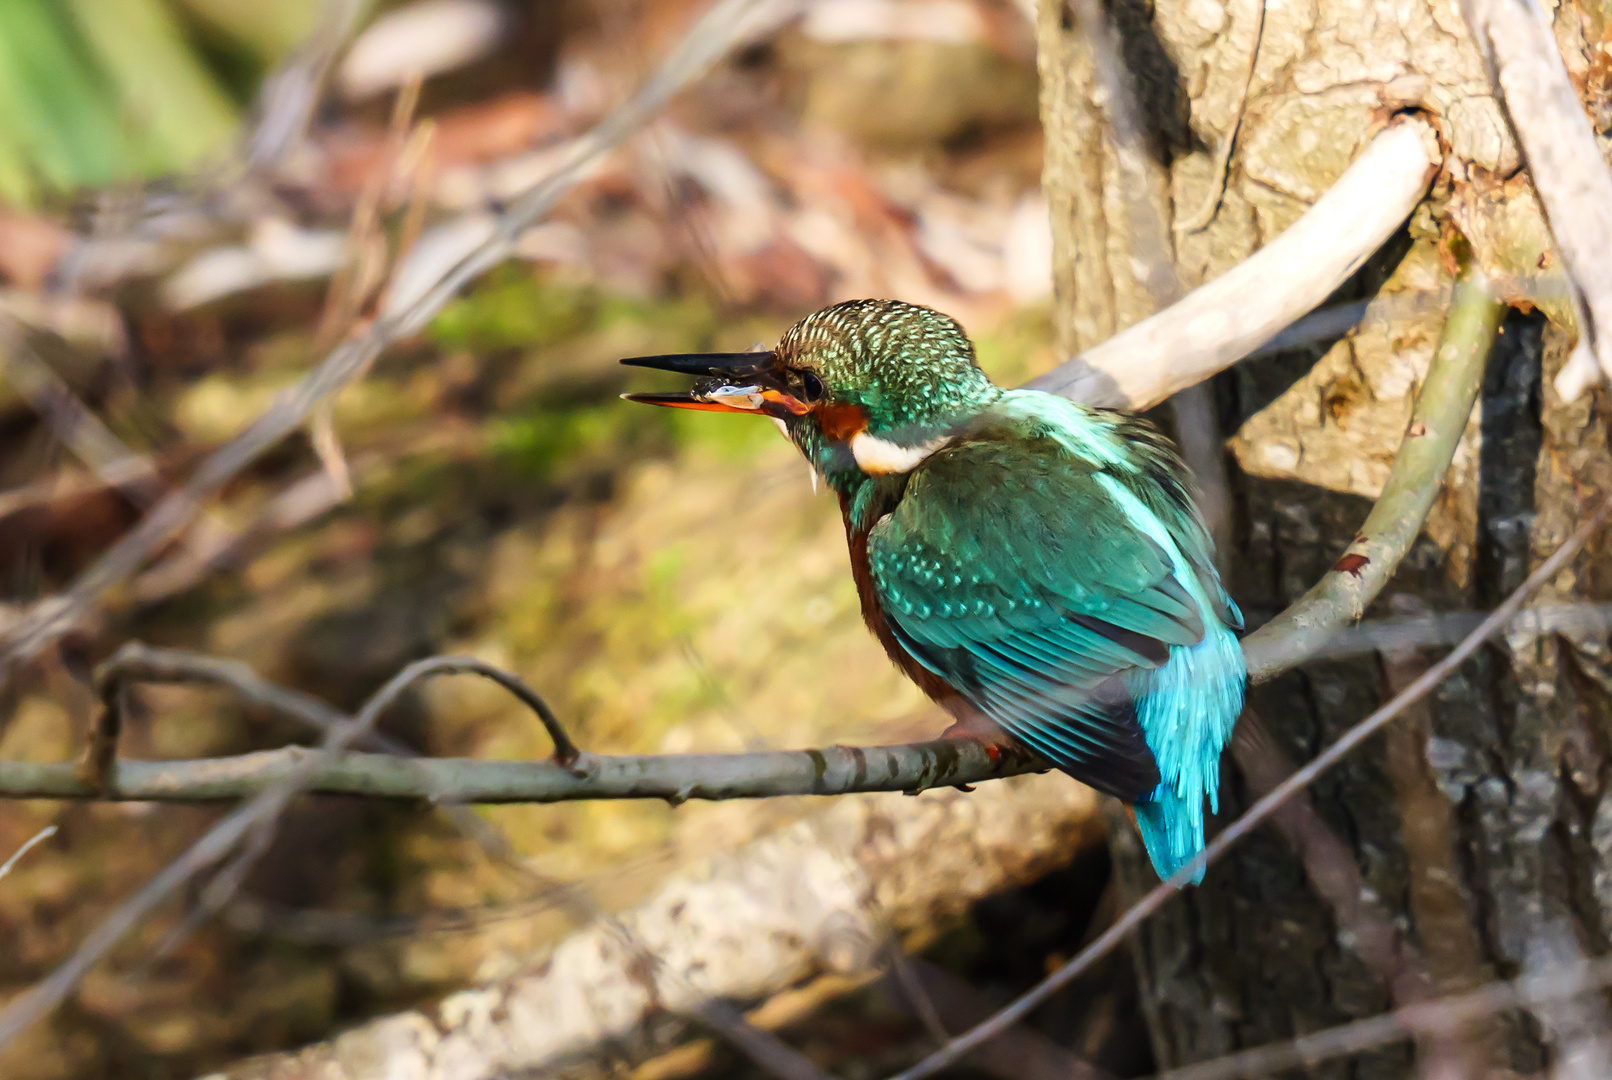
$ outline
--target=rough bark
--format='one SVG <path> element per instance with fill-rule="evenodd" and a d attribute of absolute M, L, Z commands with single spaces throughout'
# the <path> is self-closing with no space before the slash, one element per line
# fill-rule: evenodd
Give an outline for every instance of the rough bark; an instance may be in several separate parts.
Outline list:
<path fill-rule="evenodd" d="M 1570 354 L 1572 318 L 1535 195 L 1454 0 L 1266 4 L 1261 22 L 1257 0 L 1112 0 L 1111 11 L 1129 39 L 1128 58 L 1157 119 L 1155 148 L 1174 197 L 1159 207 L 1178 223 L 1195 217 L 1218 182 L 1216 149 L 1233 126 L 1257 31 L 1258 51 L 1218 212 L 1202 231 L 1177 230 L 1177 261 L 1188 284 L 1216 275 L 1270 238 L 1324 191 L 1389 112 L 1413 106 L 1434 120 L 1450 148 L 1450 166 L 1402 234 L 1333 299 L 1359 303 L 1340 335 L 1265 356 L 1217 377 L 1216 393 L 1235 465 L 1237 542 L 1230 560 L 1234 593 L 1258 625 L 1295 598 L 1341 555 L 1381 486 L 1432 350 L 1455 256 L 1466 249 L 1522 308 L 1503 328 L 1480 401 L 1437 508 L 1378 610 L 1389 613 L 1495 604 L 1556 546 L 1586 507 L 1612 488 L 1604 428 L 1605 390 L 1565 404 L 1550 384 Z M 1317 786 L 1316 809 L 1351 848 L 1364 883 L 1404 921 L 1442 993 L 1517 973 L 1550 926 L 1566 923 L 1592 954 L 1612 947 L 1612 655 L 1601 638 L 1558 636 L 1492 647 L 1420 713 Z M 1134 946 L 1160 1065 L 1182 1064 L 1377 1013 L 1391 1003 L 1273 832 L 1248 844 L 1146 927 Z M 1053 210 L 1060 343 L 1078 349 L 1146 314 L 1134 275 L 1083 44 L 1053 3 L 1043 3 L 1040 26 L 1048 199 Z M 1251 700 L 1291 757 L 1305 760 L 1426 665 L 1422 655 L 1400 654 L 1308 665 L 1254 692 Z M 1565 1 L 1555 8 L 1555 33 L 1593 119 L 1606 126 L 1606 11 Z M 1494 1063 L 1526 1073 L 1540 1070 L 1547 1054 L 1533 1023 L 1512 1016 L 1484 1030 Z M 1412 1049 L 1399 1047 L 1315 1068 L 1314 1076 L 1411 1076 Z M 1612 547 L 1604 541 L 1582 561 L 1572 595 L 1601 597 L 1612 578 Z M 1152 881 L 1127 829 L 1110 830 L 1121 880 L 1133 895 Z M 1242 783 L 1228 769 L 1229 812 L 1243 803 Z"/>

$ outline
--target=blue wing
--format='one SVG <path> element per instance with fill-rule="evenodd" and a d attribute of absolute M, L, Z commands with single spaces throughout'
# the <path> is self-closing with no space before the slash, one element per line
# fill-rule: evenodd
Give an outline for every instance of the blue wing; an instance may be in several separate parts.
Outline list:
<path fill-rule="evenodd" d="M 1170 648 L 1195 646 L 1206 633 L 1201 611 L 1176 575 L 1168 552 L 1138 529 L 1085 462 L 1041 443 L 1031 447 L 1017 441 L 976 441 L 939 453 L 914 472 L 898 508 L 876 525 L 869 537 L 869 568 L 887 620 L 901 645 L 1009 733 L 1085 783 L 1127 799 L 1143 799 L 1160 784 L 1159 768 L 1138 718 L 1128 679 L 1133 672 L 1156 670 L 1168 661 Z"/>
<path fill-rule="evenodd" d="M 1203 799 L 1217 795 L 1219 757 L 1241 708 L 1244 674 L 1241 652 L 1229 628 L 1241 621 L 1215 575 L 1207 544 L 1178 476 L 1105 473 L 1052 437 L 977 439 L 945 449 L 913 471 L 901 502 L 869 535 L 869 568 L 885 617 L 900 645 L 1006 731 L 1084 783 L 1138 804 L 1136 818 L 1159 875 L 1168 876 L 1203 847 Z"/>

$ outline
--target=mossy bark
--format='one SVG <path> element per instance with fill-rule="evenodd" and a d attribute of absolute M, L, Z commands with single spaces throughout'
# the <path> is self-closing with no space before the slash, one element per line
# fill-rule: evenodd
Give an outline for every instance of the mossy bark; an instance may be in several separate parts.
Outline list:
<path fill-rule="evenodd" d="M 1297 597 L 1342 554 L 1382 484 L 1439 329 L 1456 235 L 1522 308 L 1505 323 L 1468 433 L 1423 536 L 1374 610 L 1377 614 L 1494 606 L 1568 535 L 1612 485 L 1603 389 L 1566 404 L 1550 388 L 1572 345 L 1566 313 L 1551 300 L 1549 234 L 1454 1 L 1265 4 L 1250 0 L 1112 0 L 1109 6 L 1148 117 L 1166 222 L 1190 221 L 1224 183 L 1217 213 L 1202 231 L 1175 231 L 1177 266 L 1188 287 L 1218 274 L 1287 226 L 1334 180 L 1389 112 L 1412 107 L 1432 116 L 1450 147 L 1449 166 L 1402 233 L 1333 299 L 1357 313 L 1346 334 L 1243 363 L 1214 384 L 1234 486 L 1235 542 L 1226 558 L 1234 593 L 1256 626 Z M 1520 973 L 1539 944 L 1566 928 L 1587 953 L 1606 953 L 1612 939 L 1612 655 L 1602 637 L 1499 640 L 1431 700 L 1314 787 L 1315 809 L 1353 851 L 1360 876 L 1420 950 L 1440 994 Z M 1174 1066 L 1375 1014 L 1391 1006 L 1389 992 L 1360 959 L 1278 835 L 1258 834 L 1147 925 L 1134 947 L 1160 1066 Z M 1039 35 L 1060 343 L 1073 352 L 1148 314 L 1084 43 L 1058 3 L 1042 0 Z M 1432 657 L 1398 653 L 1306 666 L 1252 693 L 1251 701 L 1292 758 L 1306 760 L 1418 673 Z M 1594 117 L 1605 117 L 1605 11 L 1563 3 L 1554 10 L 1558 38 Z M 1535 1023 L 1511 1017 L 1486 1028 L 1484 1050 L 1498 1067 L 1537 1072 L 1549 1055 Z M 1612 586 L 1612 544 L 1603 538 L 1554 589 L 1560 599 L 1600 599 Z M 1402 1045 L 1316 1068 L 1315 1076 L 1411 1076 L 1415 1051 Z M 1111 830 L 1120 880 L 1133 896 L 1153 884 L 1138 846 L 1121 822 Z M 1221 821 L 1248 802 L 1240 780 L 1228 767 Z M 1228 169 L 1218 177 L 1216 149 L 1240 119 Z"/>

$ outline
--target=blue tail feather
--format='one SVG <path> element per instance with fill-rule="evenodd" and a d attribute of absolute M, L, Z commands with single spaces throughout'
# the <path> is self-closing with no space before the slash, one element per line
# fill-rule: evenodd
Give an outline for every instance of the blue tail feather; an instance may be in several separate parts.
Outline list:
<path fill-rule="evenodd" d="M 1197 796 L 1196 815 L 1179 795 L 1161 786 L 1150 801 L 1137 803 L 1134 808 L 1136 822 L 1152 865 L 1161 880 L 1167 880 L 1203 848 L 1202 795 Z M 1185 883 L 1196 885 L 1202 882 L 1205 868 L 1201 867 Z"/>
<path fill-rule="evenodd" d="M 1167 664 L 1139 675 L 1132 692 L 1137 694 L 1138 718 L 1163 780 L 1147 800 L 1136 803 L 1136 821 L 1155 871 L 1166 880 L 1201 851 L 1204 845 L 1204 802 L 1207 797 L 1212 811 L 1218 810 L 1219 758 L 1242 708 L 1246 669 L 1240 647 L 1231 631 L 1216 626 L 1194 647 L 1172 647 Z M 1199 884 L 1203 876 L 1202 868 L 1189 880 Z"/>

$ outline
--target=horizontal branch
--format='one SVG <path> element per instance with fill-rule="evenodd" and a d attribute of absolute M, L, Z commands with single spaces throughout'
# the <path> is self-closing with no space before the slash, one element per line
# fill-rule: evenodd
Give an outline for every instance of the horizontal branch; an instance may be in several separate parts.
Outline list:
<path fill-rule="evenodd" d="M 1027 384 L 1032 387 L 1091 404 L 1144 410 L 1236 363 L 1324 301 L 1397 231 L 1424 195 L 1442 160 L 1431 124 L 1407 115 L 1380 132 L 1326 193 L 1288 229 L 1230 270 L 1196 289 L 1170 307 L 1138 323 Z"/>
<path fill-rule="evenodd" d="M 1044 761 L 1008 751 L 994 758 L 974 740 L 943 739 L 929 742 L 864 748 L 845 747 L 724 754 L 614 755 L 580 754 L 570 767 L 550 761 L 500 761 L 442 758 L 406 758 L 391 754 L 352 752 L 337 754 L 296 746 L 224 758 L 170 762 L 119 760 L 111 767 L 103 790 L 81 778 L 72 763 L 0 762 L 0 798 L 106 799 L 116 801 L 205 802 L 242 799 L 297 774 L 306 792 L 434 801 L 444 798 L 473 803 L 542 803 L 588 799 L 718 800 L 796 795 L 838 795 L 863 792 L 914 792 L 1045 770 Z"/>

